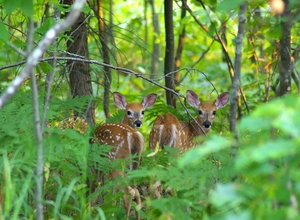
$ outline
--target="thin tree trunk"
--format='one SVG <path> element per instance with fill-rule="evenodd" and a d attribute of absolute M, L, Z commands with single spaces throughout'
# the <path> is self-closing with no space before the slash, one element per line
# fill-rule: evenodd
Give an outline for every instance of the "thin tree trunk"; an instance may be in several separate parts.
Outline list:
<path fill-rule="evenodd" d="M 109 17 L 109 30 L 110 36 L 109 40 L 111 45 L 113 45 L 111 49 L 111 53 L 112 57 L 116 60 L 116 53 L 115 48 L 116 46 L 114 40 L 114 21 L 113 16 L 114 18 L 113 14 L 114 2 L 113 0 L 110 0 Z"/>
<path fill-rule="evenodd" d="M 45 219 L 44 218 L 43 211 L 43 177 L 44 165 L 43 150 L 42 135 L 42 131 L 40 119 L 39 105 L 38 90 L 37 86 L 36 77 L 34 73 L 34 70 L 30 70 L 30 80 L 31 84 L 32 96 L 33 104 L 32 102 L 33 110 L 33 119 L 34 125 L 35 135 L 37 146 L 37 156 L 36 179 L 35 199 L 36 203 L 36 219 L 41 220 Z M 27 50 L 27 57 L 29 56 L 31 51 L 32 51 L 33 37 L 34 24 L 32 18 L 30 18 L 29 21 L 28 35 Z"/>
<path fill-rule="evenodd" d="M 165 16 L 165 20 L 166 44 L 165 61 L 164 59 L 165 65 L 164 71 L 165 77 L 165 86 L 173 90 L 175 89 L 174 78 L 174 73 L 172 73 L 174 69 L 174 42 L 173 21 L 173 0 L 165 0 L 164 2 Z M 166 96 L 167 104 L 172 106 L 176 108 L 176 100 L 174 94 L 168 90 L 166 90 Z"/>
<path fill-rule="evenodd" d="M 279 80 L 279 87 L 277 88 L 276 95 L 278 96 L 282 96 L 290 92 L 291 90 L 291 44 L 290 46 L 291 40 L 291 29 L 292 25 L 291 20 L 291 11 L 289 8 L 289 0 L 284 0 L 285 6 L 284 12 L 281 16 L 282 21 L 281 22 L 282 32 L 282 36 L 280 40 L 280 54 L 279 69 L 280 73 Z"/>
<path fill-rule="evenodd" d="M 298 45 L 297 48 L 295 48 L 293 55 L 292 70 L 293 70 L 292 74 L 296 76 L 294 76 L 295 79 L 294 80 L 297 85 L 299 95 L 300 93 L 300 72 L 297 71 L 295 67 L 296 63 L 298 62 L 299 56 L 299 51 L 300 49 Z"/>
<path fill-rule="evenodd" d="M 159 23 L 158 15 L 156 12 L 155 7 L 154 0 L 149 0 L 152 12 L 152 20 L 154 32 L 153 37 L 153 48 L 151 64 L 151 69 L 150 78 L 154 80 L 155 74 L 159 72 L 160 62 L 159 58 L 160 56 L 160 46 L 158 42 L 157 44 L 157 38 L 158 38 L 160 34 Z"/>
<path fill-rule="evenodd" d="M 144 8 L 143 6 L 144 10 L 143 13 L 144 13 L 143 17 L 145 30 L 144 33 L 144 40 L 146 43 L 147 45 L 148 43 L 148 19 L 147 15 L 148 7 L 147 0 L 145 0 L 144 3 Z"/>
<path fill-rule="evenodd" d="M 244 26 L 246 19 L 246 17 L 247 1 L 240 6 L 239 16 L 238 33 L 236 39 L 235 63 L 234 66 L 234 73 L 231 92 L 230 115 L 230 131 L 232 132 L 236 132 L 236 119 L 239 93 L 240 89 L 240 75 L 241 71 L 242 51 L 242 43 L 244 35 Z"/>
<path fill-rule="evenodd" d="M 72 61 L 68 61 L 67 64 L 69 73 L 70 81 L 70 86 L 72 97 L 74 98 L 77 96 L 87 96 L 91 97 L 88 107 L 83 109 L 81 115 L 86 120 L 88 124 L 93 125 L 95 124 L 95 108 L 93 99 L 92 88 L 90 70 L 90 66 L 88 63 Z M 71 29 L 68 33 L 69 37 L 67 41 L 67 51 L 71 53 L 76 54 L 88 58 L 89 53 L 87 43 L 87 32 L 86 28 L 85 15 L 81 12 L 77 20 L 74 25 L 72 25 Z M 66 0 L 62 3 L 70 5 L 73 3 L 73 0 Z M 79 116 L 79 112 L 75 112 L 74 114 L 75 118 Z"/>
<path fill-rule="evenodd" d="M 222 41 L 227 48 L 227 42 L 228 42 L 226 34 L 227 30 L 226 21 L 223 23 L 222 24 L 220 30 L 221 33 L 220 36 L 222 40 Z M 222 60 L 222 61 L 227 63 L 226 53 L 223 53 Z M 231 74 L 230 75 L 231 77 Z"/>
<path fill-rule="evenodd" d="M 176 49 L 175 62 L 175 70 L 179 70 L 181 66 L 181 58 L 184 45 L 184 41 L 186 34 L 186 26 L 185 24 L 181 24 L 183 25 L 182 30 L 179 36 L 177 50 Z M 187 2 L 186 0 L 182 0 L 181 13 L 181 21 L 183 21 L 183 20 L 186 16 L 187 9 L 186 4 L 187 6 Z M 175 76 L 175 83 L 178 85 L 180 82 L 180 72 L 178 71 L 176 71 Z"/>
<path fill-rule="evenodd" d="M 107 43 L 106 29 L 105 26 L 103 9 L 102 0 L 98 0 L 97 10 L 99 29 L 99 33 L 102 50 L 102 56 L 104 63 L 109 64 L 110 62 L 109 53 L 109 49 Z M 111 70 L 106 65 L 103 69 L 104 75 L 104 91 L 103 106 L 104 112 L 106 117 L 110 117 L 109 104 L 110 96 L 111 79 L 112 81 L 111 74 Z"/>
<path fill-rule="evenodd" d="M 227 49 L 227 39 L 225 35 L 226 33 L 226 26 L 224 27 L 225 24 L 222 24 L 221 34 L 224 36 L 221 36 L 216 29 L 215 32 L 215 33 L 217 37 L 218 41 L 221 45 L 224 55 L 224 56 L 222 59 L 227 63 L 228 69 L 232 82 L 233 82 L 234 71 L 234 67 L 233 65 Z M 206 25 L 205 27 L 196 17 L 188 6 L 187 5 L 188 10 L 192 16 L 202 29 L 207 33 L 208 33 L 208 29 Z M 249 113 L 250 110 L 249 109 L 247 102 L 246 97 L 244 93 L 242 88 L 240 86 L 240 93 L 246 107 L 247 112 Z M 237 102 L 238 104 L 238 118 L 240 118 L 242 117 L 242 113 L 241 102 Z M 205 11 L 206 9 L 206 8 L 202 0 L 198 0 L 198 1 L 202 6 Z"/>

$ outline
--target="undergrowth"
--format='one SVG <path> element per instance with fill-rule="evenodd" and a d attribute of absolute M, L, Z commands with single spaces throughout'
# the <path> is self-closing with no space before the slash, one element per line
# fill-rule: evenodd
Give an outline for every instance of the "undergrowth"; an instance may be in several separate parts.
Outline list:
<path fill-rule="evenodd" d="M 126 170 L 126 161 L 116 161 L 112 163 L 107 159 L 106 155 L 110 148 L 98 145 L 88 145 L 94 128 L 89 128 L 84 121 L 72 119 L 72 111 L 84 102 L 84 99 L 66 99 L 63 104 L 58 100 L 54 100 L 50 107 L 47 118 L 48 125 L 43 138 L 44 150 L 44 202 L 44 214 L 46 219 L 122 219 L 126 215 L 122 203 L 122 192 L 117 189 L 127 185 L 135 185 L 139 188 L 143 202 L 143 208 L 139 211 L 143 219 L 295 219 L 299 214 L 300 176 L 298 170 L 299 162 L 300 130 L 298 113 L 300 109 L 299 97 L 288 96 L 257 108 L 250 116 L 244 118 L 239 124 L 239 140 L 237 141 L 225 132 L 221 135 L 211 135 L 205 138 L 204 144 L 185 153 L 167 147 L 153 155 L 151 151 L 146 147 L 138 170 L 127 173 L 126 177 L 112 181 L 105 175 L 104 182 L 98 181 L 93 170 L 98 170 L 106 174 L 118 166 Z M 0 219 L 35 219 L 36 160 L 37 154 L 33 125 L 30 95 L 25 92 L 19 92 L 0 112 L 1 125 L 0 130 L 0 176 L 1 180 L 0 203 Z M 163 103 L 159 102 L 146 114 L 147 120 L 153 119 L 158 112 L 163 111 L 183 115 L 183 110 L 176 111 L 171 108 L 163 108 Z M 164 189 L 161 199 L 154 198 L 153 185 L 157 180 L 161 181 Z M 93 192 L 88 194 L 87 179 L 96 180 L 98 188 Z M 119 111 L 111 120 L 119 121 L 123 114 Z M 96 198 L 101 198 L 95 205 L 89 203 Z M 147 129 L 142 131 L 147 141 Z M 166 192 L 167 187 L 171 189 L 172 195 Z"/>

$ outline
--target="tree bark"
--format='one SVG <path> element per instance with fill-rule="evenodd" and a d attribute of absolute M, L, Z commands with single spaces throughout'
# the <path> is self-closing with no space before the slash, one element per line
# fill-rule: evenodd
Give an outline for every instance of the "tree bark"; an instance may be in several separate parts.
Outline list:
<path fill-rule="evenodd" d="M 72 97 L 74 98 L 77 96 L 87 96 L 91 97 L 87 107 L 85 107 L 82 110 L 81 116 L 86 120 L 88 124 L 93 125 L 95 124 L 95 108 L 93 99 L 91 79 L 90 70 L 90 65 L 84 62 L 68 61 L 67 64 L 70 80 L 70 86 Z M 88 58 L 89 53 L 87 43 L 87 33 L 84 13 L 81 12 L 77 20 L 74 25 L 72 25 L 71 29 L 68 33 L 69 37 L 67 41 L 67 51 L 70 53 L 79 55 Z M 64 0 L 63 3 L 71 5 L 73 2 L 73 0 Z M 77 117 L 79 116 L 79 112 L 75 112 L 73 116 Z"/>
<path fill-rule="evenodd" d="M 181 58 L 184 45 L 184 41 L 186 34 L 186 25 L 184 24 L 182 24 L 182 30 L 179 36 L 177 50 L 176 49 L 175 62 L 175 70 L 178 70 L 180 69 L 181 63 Z M 182 0 L 181 13 L 181 22 L 186 17 L 187 7 L 187 2 L 186 0 Z M 180 82 L 180 72 L 178 71 L 175 74 L 175 82 L 178 86 Z"/>
<path fill-rule="evenodd" d="M 246 20 L 246 16 L 247 2 L 246 2 L 241 5 L 240 4 L 239 14 L 238 35 L 237 33 L 236 42 L 235 58 L 234 69 L 234 73 L 231 92 L 230 109 L 230 131 L 232 132 L 236 132 L 237 108 L 239 99 L 240 83 L 241 64 L 242 58 L 242 43 L 244 35 L 244 25 Z"/>
<path fill-rule="evenodd" d="M 114 16 L 113 12 L 114 10 L 114 1 L 112 0 L 110 0 L 109 13 L 109 32 L 110 36 L 109 41 L 112 46 L 111 51 L 110 51 L 113 58 L 113 59 L 117 60 L 116 57 L 116 51 L 115 49 L 116 47 L 114 39 L 114 18 L 113 20 Z"/>
<path fill-rule="evenodd" d="M 35 134 L 37 146 L 37 156 L 36 179 L 35 199 L 36 205 L 36 219 L 40 220 L 44 220 L 43 209 L 44 209 L 43 204 L 43 176 L 44 166 L 43 149 L 44 149 L 42 140 L 43 138 L 42 130 L 42 126 L 40 121 L 39 100 L 38 89 L 36 77 L 33 69 L 30 74 L 31 89 L 32 93 L 33 119 Z M 33 18 L 31 16 L 29 20 L 28 30 L 27 53 L 27 58 L 30 54 L 30 51 L 32 51 L 33 40 L 34 26 Z"/>
<path fill-rule="evenodd" d="M 165 28 L 166 36 L 165 40 L 166 42 L 165 61 L 164 59 L 165 65 L 164 71 L 165 77 L 165 86 L 170 89 L 175 90 L 174 75 L 174 73 L 172 73 L 174 69 L 174 42 L 173 21 L 173 0 L 165 0 L 164 2 L 165 18 Z M 176 100 L 174 94 L 168 90 L 166 90 L 166 96 L 167 104 L 172 106 L 176 108 Z"/>
<path fill-rule="evenodd" d="M 109 53 L 109 49 L 107 43 L 106 29 L 105 26 L 103 9 L 102 0 L 98 0 L 97 3 L 97 12 L 98 18 L 99 32 L 100 40 L 102 48 L 102 54 L 103 62 L 107 64 L 111 63 L 110 62 Z M 112 80 L 111 73 L 111 69 L 106 66 L 103 68 L 104 78 L 104 88 L 103 109 L 106 117 L 110 117 L 110 113 L 109 106 L 111 81 Z"/>
<path fill-rule="evenodd" d="M 280 73 L 279 80 L 279 87 L 278 87 L 276 92 L 276 96 L 282 96 L 290 92 L 291 90 L 291 43 L 290 45 L 291 39 L 291 29 L 292 25 L 291 18 L 291 11 L 289 8 L 289 0 L 284 0 L 285 6 L 284 12 L 281 16 L 282 21 L 281 22 L 282 32 L 282 36 L 280 40 L 280 52 L 279 69 Z"/>
<path fill-rule="evenodd" d="M 215 32 L 216 36 L 218 40 L 216 41 L 219 42 L 221 44 L 222 50 L 224 54 L 223 60 L 227 63 L 229 75 L 230 75 L 232 81 L 233 83 L 234 71 L 234 66 L 229 55 L 227 47 L 227 40 L 226 36 L 223 35 L 226 34 L 226 28 L 223 26 L 226 24 L 222 24 L 221 33 L 220 35 L 216 29 Z M 208 29 L 207 26 L 204 25 L 198 20 L 189 7 L 187 7 L 190 13 L 195 20 L 198 25 L 209 35 Z M 247 111 L 249 114 L 249 108 L 247 102 L 246 97 L 244 93 L 242 88 L 240 86 L 240 93 Z M 238 118 L 241 118 L 242 116 L 241 102 L 237 102 L 238 104 Z M 198 1 L 202 6 L 204 10 L 207 10 L 202 0 L 198 0 Z M 209 14 L 208 10 L 207 13 L 208 14 Z"/>
<path fill-rule="evenodd" d="M 158 73 L 160 64 L 159 58 L 160 56 L 160 46 L 158 42 L 157 44 L 157 39 L 160 34 L 159 23 L 158 15 L 155 10 L 155 7 L 154 0 L 149 0 L 152 12 L 152 20 L 154 33 L 153 36 L 153 48 L 151 64 L 151 69 L 150 78 L 153 79 L 154 79 L 155 75 L 155 73 Z"/>

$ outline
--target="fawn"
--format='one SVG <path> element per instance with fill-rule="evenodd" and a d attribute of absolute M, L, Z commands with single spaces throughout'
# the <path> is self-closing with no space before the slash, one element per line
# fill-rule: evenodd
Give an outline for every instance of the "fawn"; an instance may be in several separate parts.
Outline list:
<path fill-rule="evenodd" d="M 189 122 L 180 121 L 173 115 L 169 113 L 159 116 L 157 118 L 154 123 L 151 131 L 149 139 L 150 149 L 155 150 L 157 143 L 162 149 L 166 146 L 177 148 L 181 150 L 181 151 L 185 151 L 194 146 L 198 144 L 194 142 L 195 137 L 206 134 L 210 133 L 211 126 L 216 114 L 216 112 L 219 108 L 223 108 L 229 101 L 229 93 L 227 92 L 220 94 L 214 102 L 200 102 L 198 95 L 194 91 L 188 90 L 186 94 L 186 99 L 190 105 L 198 110 L 198 116 L 195 121 Z M 161 181 L 157 180 L 153 186 L 154 188 L 154 193 L 156 198 L 160 198 L 162 191 L 162 186 Z M 166 188 L 166 193 L 172 194 L 170 188 Z"/>
<path fill-rule="evenodd" d="M 142 103 L 127 103 L 126 98 L 120 93 L 116 92 L 113 94 L 115 103 L 122 109 L 126 110 L 126 113 L 121 123 L 106 123 L 99 126 L 95 129 L 94 140 L 90 143 L 97 142 L 102 145 L 114 146 L 114 148 L 109 152 L 108 156 L 111 161 L 115 159 L 128 159 L 133 156 L 137 156 L 130 160 L 128 167 L 129 170 L 134 170 L 138 168 L 140 161 L 140 157 L 143 151 L 144 147 L 144 139 L 141 133 L 134 128 L 140 128 L 142 125 L 142 121 L 144 114 L 145 109 L 153 105 L 156 100 L 156 94 L 151 94 L 147 96 L 143 99 Z M 123 198 L 124 206 L 126 210 L 126 219 L 128 219 L 130 214 L 131 203 L 134 197 L 139 208 L 141 208 L 141 202 L 140 195 L 138 189 L 128 186 L 123 188 L 124 194 Z M 114 170 L 110 172 L 111 179 L 114 179 L 118 176 L 124 177 L 125 172 L 120 170 Z M 137 219 L 140 219 L 138 212 L 136 210 L 136 215 Z"/>
<path fill-rule="evenodd" d="M 217 110 L 224 107 L 229 101 L 229 93 L 227 92 L 220 94 L 214 102 L 200 102 L 198 95 L 194 91 L 188 90 L 186 94 L 186 99 L 190 105 L 198 110 L 198 116 L 195 120 L 197 121 L 188 122 L 180 121 L 173 115 L 168 113 L 157 117 L 153 125 L 153 127 L 150 133 L 149 143 L 150 145 L 150 149 L 154 150 L 157 144 L 162 148 L 166 146 L 178 148 L 183 151 L 185 151 L 198 144 L 194 142 L 195 137 L 209 133 Z"/>

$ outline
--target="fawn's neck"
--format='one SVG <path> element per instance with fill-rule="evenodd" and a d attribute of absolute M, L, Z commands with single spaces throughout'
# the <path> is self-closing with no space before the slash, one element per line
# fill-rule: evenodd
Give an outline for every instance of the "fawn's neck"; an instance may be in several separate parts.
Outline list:
<path fill-rule="evenodd" d="M 206 135 L 210 132 L 210 128 L 207 128 L 209 129 L 203 127 L 202 124 L 204 124 L 200 121 L 196 119 L 196 121 L 192 120 L 191 122 L 186 122 L 190 125 L 187 126 L 189 126 L 192 133 L 195 137 L 198 136 Z"/>

